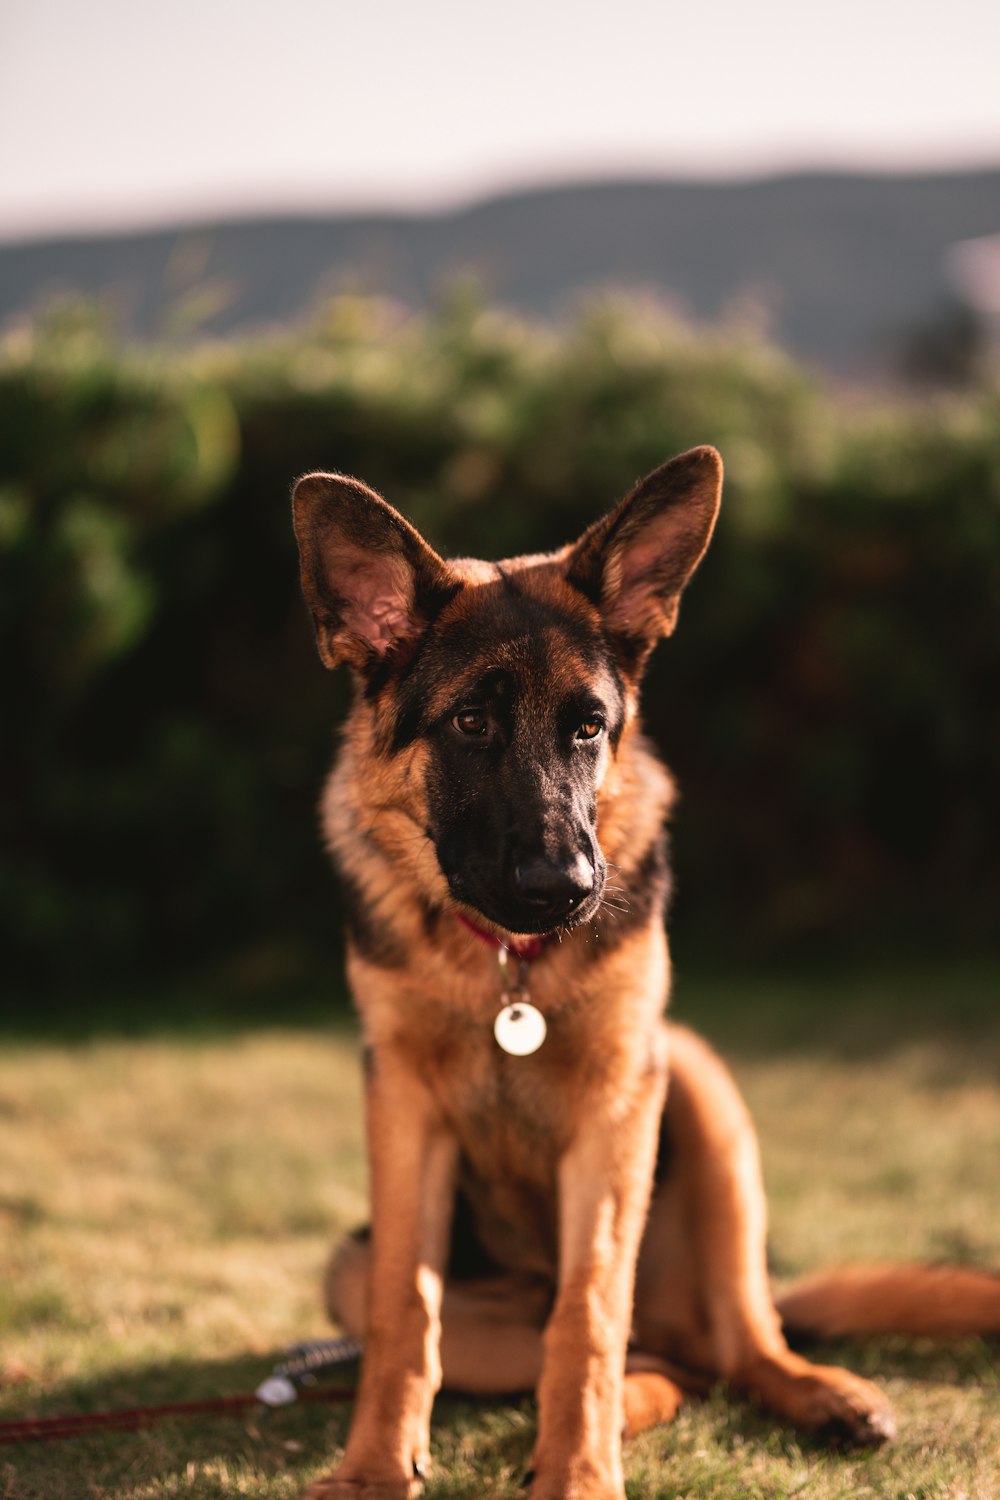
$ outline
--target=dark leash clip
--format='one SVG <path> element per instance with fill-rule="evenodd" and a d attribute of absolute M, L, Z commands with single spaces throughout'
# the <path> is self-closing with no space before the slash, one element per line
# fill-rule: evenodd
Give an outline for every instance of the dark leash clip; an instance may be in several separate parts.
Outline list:
<path fill-rule="evenodd" d="M 315 1384 L 319 1377 L 343 1365 L 355 1362 L 361 1355 L 363 1342 L 350 1336 L 346 1336 L 302 1342 L 291 1347 L 282 1361 L 275 1366 L 271 1373 L 256 1389 L 255 1395 L 264 1405 L 279 1406 L 296 1401 L 299 1386 Z"/>

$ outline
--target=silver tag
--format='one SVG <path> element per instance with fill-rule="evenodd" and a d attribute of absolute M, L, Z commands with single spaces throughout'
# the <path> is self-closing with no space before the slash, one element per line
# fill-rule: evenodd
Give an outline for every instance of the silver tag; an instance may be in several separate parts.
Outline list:
<path fill-rule="evenodd" d="M 506 1005 L 497 1015 L 494 1026 L 495 1039 L 503 1050 L 512 1056 L 527 1056 L 537 1051 L 545 1041 L 547 1028 L 544 1016 L 534 1005 L 524 999 L 517 999 Z"/>
<path fill-rule="evenodd" d="M 292 1403 L 298 1398 L 296 1388 L 292 1381 L 285 1376 L 273 1375 L 266 1379 L 257 1387 L 255 1394 L 258 1400 L 266 1405 L 274 1407 Z"/>

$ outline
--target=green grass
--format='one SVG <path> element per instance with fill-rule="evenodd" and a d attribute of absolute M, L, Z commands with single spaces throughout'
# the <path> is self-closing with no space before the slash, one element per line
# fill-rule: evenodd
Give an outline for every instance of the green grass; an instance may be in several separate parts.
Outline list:
<path fill-rule="evenodd" d="M 203 1025 L 197 1030 L 47 1041 L 42 1033 L 7 1040 L 0 1064 L 0 1418 L 243 1393 L 253 1387 L 288 1343 L 324 1332 L 318 1282 L 332 1236 L 366 1214 L 354 1032 L 342 1021 L 308 1021 L 291 1026 Z M 776 1272 L 791 1275 L 844 1257 L 947 1257 L 1000 1267 L 1000 1005 L 1000 971 L 966 968 L 724 982 L 679 976 L 674 1011 L 707 1033 L 731 1061 L 762 1130 Z M 974 1339 L 952 1348 L 887 1339 L 819 1351 L 883 1382 L 896 1404 L 901 1438 L 891 1450 L 862 1456 L 828 1452 L 720 1393 L 628 1448 L 626 1471 L 631 1497 L 780 1497 L 990 1500 L 1000 1496 L 1000 1389 L 995 1346 Z M 293 1497 L 343 1441 L 348 1409 L 310 1404 L 270 1413 L 166 1423 L 140 1432 L 0 1448 L 1 1500 L 163 1500 L 167 1497 Z M 514 1498 L 531 1451 L 533 1403 L 479 1404 L 444 1398 L 435 1411 L 433 1496 Z"/>

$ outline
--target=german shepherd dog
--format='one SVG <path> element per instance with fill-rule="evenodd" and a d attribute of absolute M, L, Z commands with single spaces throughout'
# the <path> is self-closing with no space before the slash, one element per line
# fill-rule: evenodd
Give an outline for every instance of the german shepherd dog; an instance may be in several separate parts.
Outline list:
<path fill-rule="evenodd" d="M 983 1272 L 873 1266 L 812 1279 L 774 1302 L 765 1265 L 765 1209 L 755 1132 L 730 1075 L 692 1032 L 663 1020 L 671 975 L 663 921 L 668 881 L 663 826 L 673 796 L 671 779 L 640 731 L 637 696 L 644 663 L 656 642 L 674 630 L 681 594 L 709 544 L 719 505 L 723 466 L 714 448 L 699 447 L 659 467 L 574 544 L 554 553 L 499 562 L 443 561 L 397 511 L 357 479 L 317 472 L 298 481 L 293 500 L 303 586 L 324 664 L 354 669 L 355 702 L 323 800 L 324 833 L 345 893 L 349 922 L 348 973 L 363 1026 L 372 1204 L 371 1233 L 352 1237 L 332 1260 L 326 1292 L 331 1315 L 366 1344 L 347 1452 L 335 1472 L 310 1487 L 307 1500 L 403 1500 L 418 1493 L 427 1468 L 431 1403 L 440 1385 L 480 1395 L 538 1389 L 538 1429 L 530 1476 L 531 1500 L 623 1500 L 621 1437 L 672 1417 L 684 1395 L 722 1379 L 796 1425 L 875 1445 L 894 1432 L 887 1400 L 870 1382 L 790 1352 L 784 1327 L 827 1335 L 892 1329 L 951 1334 L 1000 1330 L 1000 1281 Z"/>

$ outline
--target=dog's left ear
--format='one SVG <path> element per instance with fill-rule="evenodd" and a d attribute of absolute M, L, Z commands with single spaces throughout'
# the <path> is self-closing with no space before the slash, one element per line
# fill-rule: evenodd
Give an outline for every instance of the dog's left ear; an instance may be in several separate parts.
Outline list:
<path fill-rule="evenodd" d="M 587 595 L 600 608 L 609 632 L 630 642 L 640 662 L 656 641 L 674 630 L 682 591 L 707 549 L 719 509 L 723 470 L 721 457 L 713 447 L 703 445 L 674 458 L 648 475 L 612 512 L 592 525 L 570 551 L 566 579 Z"/>

